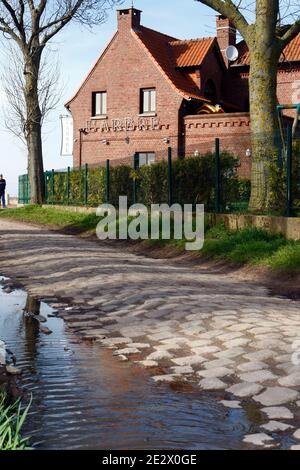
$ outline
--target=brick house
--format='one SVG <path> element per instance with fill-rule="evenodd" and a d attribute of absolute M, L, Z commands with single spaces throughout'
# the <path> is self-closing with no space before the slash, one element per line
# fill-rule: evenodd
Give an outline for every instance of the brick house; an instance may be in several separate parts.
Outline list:
<path fill-rule="evenodd" d="M 241 159 L 240 176 L 250 176 L 251 160 L 247 151 L 250 147 L 250 129 L 248 89 L 249 55 L 244 42 L 236 43 L 236 32 L 229 20 L 221 16 L 216 17 L 217 36 L 191 40 L 179 40 L 141 25 L 141 11 L 133 8 L 118 10 L 118 30 L 76 93 L 66 104 L 74 119 L 74 166 L 85 164 L 102 164 L 108 159 L 115 164 L 132 162 L 133 155 L 138 153 L 140 164 L 147 164 L 166 157 L 168 146 L 173 147 L 175 156 L 197 155 L 213 148 L 215 138 L 220 137 L 222 147 L 238 154 Z M 286 49 L 278 70 L 278 103 L 300 101 L 300 96 L 295 98 L 295 84 L 300 76 L 300 39 L 298 36 Z M 224 54 L 228 45 L 236 45 L 240 55 L 235 62 L 229 64 Z"/>

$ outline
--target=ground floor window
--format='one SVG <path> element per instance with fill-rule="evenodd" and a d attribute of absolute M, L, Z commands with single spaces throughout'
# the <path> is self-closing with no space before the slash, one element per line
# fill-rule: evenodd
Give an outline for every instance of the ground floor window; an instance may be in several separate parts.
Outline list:
<path fill-rule="evenodd" d="M 155 153 L 153 152 L 140 152 L 142 153 L 138 153 L 138 158 L 139 166 L 148 165 L 150 165 L 154 163 L 155 161 Z"/>

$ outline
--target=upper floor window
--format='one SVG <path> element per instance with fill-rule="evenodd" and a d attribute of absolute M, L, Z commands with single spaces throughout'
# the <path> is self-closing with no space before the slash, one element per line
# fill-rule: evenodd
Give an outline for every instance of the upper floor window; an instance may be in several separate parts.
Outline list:
<path fill-rule="evenodd" d="M 94 92 L 92 95 L 92 115 L 95 116 L 103 116 L 107 114 L 107 92 Z"/>
<path fill-rule="evenodd" d="M 154 113 L 156 112 L 156 89 L 154 88 L 150 88 L 146 89 L 142 89 L 141 92 L 141 108 L 140 110 L 141 114 Z"/>

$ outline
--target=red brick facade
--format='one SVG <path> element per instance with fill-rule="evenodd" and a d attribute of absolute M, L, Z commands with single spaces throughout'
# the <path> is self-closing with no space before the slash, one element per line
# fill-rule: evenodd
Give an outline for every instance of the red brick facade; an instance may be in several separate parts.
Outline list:
<path fill-rule="evenodd" d="M 154 152 L 157 159 L 166 158 L 168 146 L 173 147 L 175 155 L 187 155 L 200 153 L 213 148 L 215 138 L 219 136 L 222 148 L 238 153 L 241 159 L 241 176 L 250 176 L 251 158 L 245 154 L 250 147 L 250 130 L 248 90 L 248 74 L 249 66 L 245 63 L 229 66 L 223 58 L 224 51 L 228 45 L 234 45 L 236 40 L 235 31 L 225 17 L 217 17 L 217 39 L 211 38 L 192 41 L 180 41 L 141 26 L 141 11 L 132 9 L 118 11 L 118 30 L 90 73 L 75 95 L 66 105 L 72 114 L 74 122 L 74 166 L 85 164 L 103 164 L 107 158 L 116 164 L 120 162 L 131 162 L 135 152 Z M 279 68 L 278 79 L 278 99 L 280 103 L 300 102 L 300 93 L 295 85 L 300 78 L 300 67 L 297 63 L 294 67 L 283 65 Z M 156 109 L 154 113 L 141 114 L 140 103 L 141 89 L 156 88 Z M 107 115 L 96 118 L 92 116 L 92 95 L 97 92 L 107 92 Z M 226 112 L 221 114 L 199 114 L 199 108 L 208 101 L 220 104 Z"/>
<path fill-rule="evenodd" d="M 241 177 L 249 177 L 251 169 L 251 157 L 247 156 L 246 152 L 250 147 L 250 120 L 249 113 L 226 113 L 222 114 L 214 114 L 191 116 L 184 117 L 185 125 L 185 139 L 187 143 L 186 150 L 186 155 L 192 155 L 205 153 L 214 150 L 214 141 L 216 137 L 220 138 L 221 148 L 222 149 L 239 155 L 241 164 L 239 173 Z M 201 140 L 198 138 L 201 134 Z"/>

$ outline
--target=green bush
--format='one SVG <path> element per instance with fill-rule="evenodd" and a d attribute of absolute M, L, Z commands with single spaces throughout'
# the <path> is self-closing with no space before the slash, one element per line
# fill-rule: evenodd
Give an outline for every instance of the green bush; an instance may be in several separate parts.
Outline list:
<path fill-rule="evenodd" d="M 110 172 L 110 195 L 109 202 L 117 207 L 119 202 L 119 196 L 127 196 L 128 200 L 128 205 L 132 203 L 133 180 L 131 176 L 132 168 L 126 165 L 119 165 L 121 166 L 111 167 Z"/>
<path fill-rule="evenodd" d="M 280 164 L 278 157 L 278 153 L 275 153 L 272 158 L 269 165 L 270 171 L 270 206 L 273 211 L 279 214 L 284 214 L 286 210 L 287 196 L 287 160 L 285 152 L 282 150 L 282 160 Z M 300 140 L 293 141 L 292 162 L 292 197 L 293 207 L 298 213 L 300 209 Z"/>
<path fill-rule="evenodd" d="M 166 161 L 162 161 L 148 166 L 141 166 L 137 172 L 138 194 L 138 201 L 143 203 L 147 205 L 155 204 L 168 203 L 168 166 Z"/>
<path fill-rule="evenodd" d="M 167 161 L 163 160 L 149 166 L 145 165 L 134 171 L 129 165 L 122 165 L 110 168 L 110 192 L 109 203 L 118 206 L 119 196 L 127 196 L 129 205 L 133 202 L 133 183 L 136 179 L 137 189 L 137 201 L 146 205 L 168 203 L 168 166 Z M 205 204 L 206 210 L 213 209 L 215 194 L 215 156 L 211 152 L 201 156 L 173 160 L 173 202 L 181 204 Z M 70 171 L 69 188 L 67 171 L 54 173 L 54 182 L 52 173 L 47 173 L 47 184 L 48 202 L 54 204 L 63 204 L 80 205 L 85 203 L 85 168 L 77 169 Z M 223 198 L 222 203 L 224 207 L 226 202 L 238 200 L 249 192 L 247 184 L 241 183 L 237 175 L 237 169 L 240 161 L 234 156 L 224 152 L 221 156 L 221 182 Z M 106 168 L 88 168 L 88 176 L 87 183 L 88 193 L 87 204 L 91 206 L 98 206 L 106 200 Z"/>

